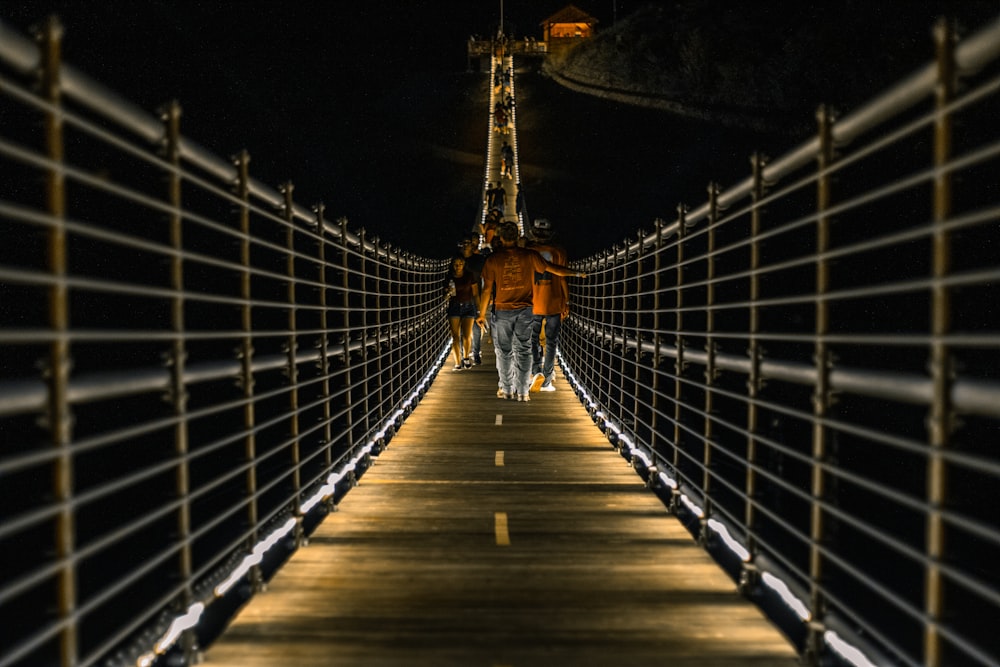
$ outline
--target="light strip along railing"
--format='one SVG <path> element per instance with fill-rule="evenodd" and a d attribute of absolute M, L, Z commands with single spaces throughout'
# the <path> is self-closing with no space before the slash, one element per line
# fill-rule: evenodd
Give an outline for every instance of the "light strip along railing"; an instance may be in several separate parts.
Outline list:
<path fill-rule="evenodd" d="M 180 135 L 180 108 L 173 103 L 156 119 L 60 62 L 61 27 L 52 19 L 41 32 L 37 45 L 0 24 L 0 228 L 6 241 L 0 251 L 0 547 L 4 555 L 0 579 L 0 666 L 187 663 L 240 603 L 258 590 L 381 452 L 443 362 L 449 337 L 439 289 L 448 261 L 415 257 L 324 219 L 324 206 L 306 209 L 294 203 L 291 183 L 275 191 L 252 179 L 246 153 L 230 161 L 215 157 Z"/>
<path fill-rule="evenodd" d="M 473 231 L 484 229 L 488 209 L 487 192 L 493 179 L 493 173 L 496 169 L 493 148 L 494 125 L 495 121 L 494 106 L 496 98 L 496 87 L 498 83 L 496 73 L 497 62 L 500 62 L 494 53 L 491 57 L 488 105 L 486 142 L 483 179 L 481 197 L 481 202 L 476 222 L 473 227 Z"/>
<path fill-rule="evenodd" d="M 510 116 L 510 136 L 509 140 L 513 153 L 514 159 L 511 171 L 513 178 L 515 197 L 515 212 L 518 226 L 523 236 L 530 225 L 526 217 L 526 209 L 523 205 L 525 198 L 522 187 L 519 165 L 519 147 L 517 135 L 517 96 L 515 86 L 516 79 L 514 68 L 514 58 L 511 54 L 508 59 L 510 74 L 510 98 L 512 102 L 509 110 Z M 523 206 L 518 206 L 519 201 Z"/>
<path fill-rule="evenodd" d="M 573 308 L 560 344 L 562 360 L 597 423 L 748 593 L 766 605 L 780 597 L 791 607 L 772 610 L 810 665 L 829 659 L 856 664 L 1000 665 L 1000 569 L 1000 515 L 998 508 L 1000 405 L 1000 132 L 995 119 L 1000 118 L 1000 19 L 956 46 L 953 30 L 944 21 L 936 27 L 937 60 L 841 120 L 821 108 L 816 138 L 775 160 L 753 155 L 750 178 L 727 191 L 710 183 L 708 201 L 616 248 L 574 264 L 593 278 L 574 287 Z"/>

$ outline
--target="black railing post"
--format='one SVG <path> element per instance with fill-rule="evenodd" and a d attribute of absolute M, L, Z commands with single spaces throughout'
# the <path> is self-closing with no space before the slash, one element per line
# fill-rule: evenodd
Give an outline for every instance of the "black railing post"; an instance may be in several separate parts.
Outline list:
<path fill-rule="evenodd" d="M 353 309 L 351 301 L 350 270 L 350 251 L 347 226 L 348 222 L 346 216 L 339 219 L 340 224 L 342 287 L 344 358 L 344 378 L 343 383 L 344 389 L 343 400 L 345 420 L 345 431 L 347 438 L 345 445 L 348 451 L 352 451 L 355 443 L 353 419 L 352 398 L 353 387 L 352 372 L 351 341 L 353 329 L 350 315 Z M 364 237 L 362 229 L 361 236 L 360 255 L 364 255 Z M 353 485 L 355 479 L 353 471 L 349 482 Z"/>
<path fill-rule="evenodd" d="M 750 233 L 751 238 L 749 264 L 749 274 L 748 353 L 750 363 L 747 382 L 747 430 L 745 495 L 747 499 L 745 507 L 745 542 L 750 553 L 754 553 L 757 516 L 755 504 L 757 493 L 757 439 L 759 414 L 757 400 L 763 385 L 760 368 L 763 351 L 758 339 L 760 328 L 760 310 L 758 304 L 760 297 L 760 243 L 759 238 L 762 222 L 762 202 L 765 192 L 763 173 L 767 158 L 756 152 L 751 158 L 752 174 Z M 755 573 L 751 567 L 746 574 L 749 579 L 755 578 Z"/>
<path fill-rule="evenodd" d="M 368 323 L 370 290 L 369 281 L 373 282 L 377 285 L 379 281 L 378 271 L 382 262 L 377 261 L 378 245 L 377 239 L 369 241 L 363 228 L 360 233 L 362 253 L 360 271 L 362 308 L 360 325 L 361 335 L 360 362 L 361 366 L 360 381 L 363 382 L 361 419 L 363 420 L 363 433 L 369 432 L 368 398 L 368 388 L 369 376 L 367 364 L 368 354 Z M 373 245 L 376 261 L 371 264 L 375 271 L 374 276 L 369 277 L 368 257 L 364 250 L 365 245 L 369 242 Z"/>
<path fill-rule="evenodd" d="M 624 334 L 624 306 L 626 279 L 626 262 L 619 261 L 619 255 L 622 249 L 619 244 L 615 244 L 610 253 L 610 273 L 609 290 L 604 301 L 606 308 L 605 330 L 610 338 L 604 349 L 605 359 L 602 365 L 606 373 L 602 383 L 602 403 L 606 417 L 620 416 L 620 400 L 616 390 L 621 380 L 614 377 L 613 372 L 616 368 L 615 347 L 618 333 Z M 620 450 L 620 440 L 615 439 L 613 443 L 616 450 Z M 614 411 L 616 404 L 619 409 L 619 413 L 615 415 Z M 606 431 L 608 427 L 602 423 L 601 428 Z M 627 258 L 627 247 L 625 251 Z"/>
<path fill-rule="evenodd" d="M 715 298 L 715 227 L 718 217 L 718 187 L 712 182 L 708 187 L 709 202 L 706 235 L 706 253 L 705 340 L 706 362 L 704 374 L 705 383 L 704 392 L 703 461 L 703 477 L 702 482 L 705 498 L 705 518 L 711 515 L 711 491 L 712 481 L 711 472 L 713 449 L 714 427 L 712 416 L 714 405 L 714 384 L 716 377 L 716 346 L 714 338 L 715 314 L 714 310 Z"/>
<path fill-rule="evenodd" d="M 952 211 L 952 175 L 946 168 L 952 153 L 952 118 L 947 108 L 954 96 L 956 87 L 955 34 L 949 22 L 942 18 L 935 27 L 937 82 L 935 93 L 936 117 L 934 127 L 933 248 L 933 275 L 930 320 L 931 337 L 929 367 L 932 383 L 932 401 L 928 418 L 929 438 L 929 458 L 927 466 L 927 502 L 926 535 L 927 570 L 925 579 L 925 597 L 924 664 L 928 667 L 940 667 L 943 663 L 941 634 L 939 628 L 944 612 L 944 585 L 941 568 L 945 547 L 945 528 L 942 514 L 947 497 L 947 469 L 943 455 L 950 443 L 955 424 L 951 393 L 954 382 L 954 364 L 945 338 L 951 333 L 951 293 L 945 281 L 951 272 L 951 237 L 946 225 Z"/>
<path fill-rule="evenodd" d="M 684 303 L 683 297 L 684 279 L 684 245 L 687 234 L 686 207 L 682 204 L 678 204 L 677 208 L 678 218 L 677 237 L 676 242 L 675 315 L 674 325 L 675 331 L 675 350 L 673 410 L 674 421 L 673 436 L 674 455 L 673 460 L 674 469 L 679 471 L 681 467 L 680 451 L 683 429 L 681 429 L 683 388 L 682 378 L 685 366 L 684 358 L 683 315 L 682 310 Z"/>
<path fill-rule="evenodd" d="M 824 651 L 823 642 L 825 605 L 822 583 L 825 574 L 822 547 L 828 534 L 823 506 L 827 499 L 827 477 L 824 469 L 828 461 L 828 429 L 824 424 L 832 405 L 830 378 L 833 358 L 826 341 L 830 330 L 830 312 L 827 296 L 830 286 L 830 265 L 825 256 L 830 246 L 830 220 L 827 212 L 831 204 L 831 178 L 829 171 L 834 159 L 832 133 L 833 120 L 828 108 L 822 105 L 817 113 L 819 149 L 817 157 L 817 194 L 814 338 L 814 362 L 816 369 L 816 383 L 813 394 L 810 526 L 809 572 L 811 617 L 809 621 L 805 657 L 808 664 L 819 665 Z"/>
<path fill-rule="evenodd" d="M 389 305 L 386 326 L 388 361 L 384 355 L 380 354 L 377 362 L 378 374 L 378 402 L 376 420 L 381 424 L 390 412 L 385 408 L 392 399 L 395 371 L 394 372 L 396 354 L 403 342 L 402 333 L 406 327 L 403 320 L 408 316 L 403 304 L 410 305 L 419 296 L 413 292 L 423 286 L 402 283 L 402 274 L 398 264 L 394 266 L 388 262 L 389 257 L 387 245 L 387 261 L 379 269 L 378 279 L 388 282 L 387 299 Z"/>
<path fill-rule="evenodd" d="M 53 461 L 53 504 L 59 508 L 55 518 L 55 556 L 61 563 L 58 574 L 57 607 L 61 621 L 60 640 L 60 660 L 64 667 L 76 665 L 78 653 L 78 623 L 74 618 L 77 602 L 77 572 L 74 554 L 76 541 L 75 530 L 73 457 L 71 452 L 73 421 L 68 395 L 71 364 L 69 334 L 69 294 L 65 279 L 68 270 L 66 217 L 67 209 L 64 171 L 57 167 L 48 169 L 45 175 L 46 204 L 52 221 L 48 235 L 48 268 L 53 278 L 48 290 L 48 322 L 53 335 L 43 367 L 47 382 L 47 411 L 42 421 L 49 431 L 53 447 L 58 451 Z M 55 166 L 64 163 L 63 121 L 60 110 L 62 102 L 61 79 L 61 42 L 63 27 L 55 16 L 48 19 L 40 34 L 43 98 L 54 110 L 45 114 L 45 154 Z"/>
<path fill-rule="evenodd" d="M 330 382 L 328 305 L 327 298 L 326 246 L 327 242 L 324 217 L 325 207 L 322 202 L 313 207 L 316 216 L 319 295 L 319 322 L 320 328 L 318 344 L 319 352 L 318 365 L 321 377 L 321 384 L 324 454 L 324 469 L 329 470 L 333 463 L 332 446 L 332 420 Z"/>
<path fill-rule="evenodd" d="M 621 307 L 622 312 L 621 323 L 622 349 L 621 354 L 618 358 L 618 379 L 615 383 L 621 391 L 616 398 L 618 405 L 618 423 L 619 429 L 629 423 L 625 404 L 630 398 L 633 402 L 633 414 L 635 403 L 635 391 L 629 391 L 625 384 L 626 374 L 625 370 L 628 365 L 629 323 L 633 311 L 638 308 L 638 303 L 635 303 L 635 308 L 629 308 L 628 304 L 630 300 L 637 297 L 632 295 L 639 293 L 631 290 L 632 280 L 628 274 L 629 268 L 632 264 L 629 260 L 629 248 L 631 244 L 626 237 L 624 247 L 625 255 L 621 264 L 622 269 L 621 298 L 617 300 Z M 622 446 L 621 438 L 618 438 L 617 446 L 620 451 Z M 638 276 L 639 265 L 636 261 L 636 275 Z"/>
<path fill-rule="evenodd" d="M 172 101 L 168 106 L 163 118 L 166 130 L 165 157 L 173 168 L 168 175 L 168 199 L 172 210 L 169 217 L 171 247 L 174 252 L 170 262 L 170 278 L 173 295 L 171 299 L 171 326 L 173 337 L 167 358 L 171 379 L 167 398 L 173 407 L 176 421 L 174 435 L 177 464 L 175 475 L 176 494 L 179 501 L 177 512 L 177 526 L 179 547 L 178 558 L 178 576 L 184 587 L 178 601 L 179 612 L 183 613 L 194 601 L 192 555 L 189 457 L 189 437 L 187 413 L 188 395 L 184 380 L 187 352 L 185 343 L 184 292 L 182 189 L 180 150 L 180 129 L 181 107 L 177 101 Z M 186 664 L 194 664 L 198 659 L 197 636 L 191 628 L 182 633 L 180 641 Z"/>
<path fill-rule="evenodd" d="M 256 450 L 253 361 L 253 327 L 251 297 L 252 274 L 250 215 L 249 199 L 250 195 L 249 154 L 244 150 L 236 157 L 237 177 L 236 189 L 240 203 L 239 210 L 241 271 L 240 275 L 241 321 L 241 342 L 237 352 L 242 367 L 237 381 L 243 393 L 244 444 L 247 467 L 246 471 L 247 519 L 250 530 L 249 545 L 251 549 L 259 540 L 257 484 L 257 461 Z M 260 564 L 255 564 L 250 571 L 251 590 L 254 594 L 265 588 Z"/>
<path fill-rule="evenodd" d="M 378 319 L 379 339 L 377 353 L 375 357 L 375 371 L 372 379 L 375 384 L 377 395 L 375 408 L 377 412 L 373 417 L 377 423 L 381 423 L 384 417 L 385 385 L 385 375 L 386 371 L 382 349 L 381 336 L 386 336 L 386 349 L 391 349 L 392 343 L 392 328 L 398 325 L 394 316 L 397 290 L 396 284 L 392 279 L 392 274 L 388 273 L 386 278 L 387 286 L 387 292 L 380 302 L 380 306 L 378 310 Z M 384 446 L 380 442 L 378 447 Z"/>
<path fill-rule="evenodd" d="M 660 436 L 659 429 L 660 421 L 659 416 L 662 405 L 660 399 L 662 395 L 660 365 L 662 361 L 661 297 L 663 290 L 663 282 L 661 276 L 663 262 L 662 257 L 664 240 L 663 228 L 667 221 L 658 218 L 655 222 L 653 298 L 653 323 L 652 391 L 651 422 L 650 429 L 651 447 L 654 452 L 658 452 Z"/>
<path fill-rule="evenodd" d="M 283 210 L 286 226 L 286 271 L 287 279 L 286 298 L 288 337 L 285 344 L 287 357 L 287 369 L 286 374 L 289 385 L 289 433 L 291 440 L 291 456 L 293 496 L 293 514 L 296 520 L 295 535 L 295 546 L 300 546 L 304 539 L 301 511 L 302 496 L 301 479 L 301 456 L 297 354 L 297 302 L 296 293 L 297 283 L 295 269 L 295 220 L 294 213 L 293 184 L 289 181 L 280 188 L 284 198 Z"/>
<path fill-rule="evenodd" d="M 410 338 L 418 336 L 409 325 L 419 317 L 422 311 L 418 307 L 424 294 L 417 294 L 418 290 L 423 291 L 423 285 L 418 287 L 408 282 L 408 293 L 403 296 L 403 310 L 401 320 L 406 323 L 404 327 L 406 342 L 400 348 L 399 365 L 396 369 L 397 376 L 402 381 L 393 385 L 393 392 L 392 405 L 397 407 L 402 404 L 406 386 L 410 373 L 410 363 L 412 352 L 420 342 Z M 391 249 L 399 267 L 399 273 L 401 280 L 404 270 L 412 270 L 413 264 L 410 260 L 410 254 L 396 246 Z"/>
<path fill-rule="evenodd" d="M 637 232 L 637 249 L 635 287 L 636 300 L 634 321 L 635 359 L 632 376 L 634 401 L 631 427 L 633 438 L 639 439 L 640 427 L 640 411 L 647 410 L 643 405 L 645 400 L 641 392 L 644 387 L 642 379 L 643 345 L 642 323 L 643 317 L 642 301 L 644 297 L 643 282 L 646 275 L 645 263 L 646 251 L 644 240 L 645 235 L 642 229 Z"/>

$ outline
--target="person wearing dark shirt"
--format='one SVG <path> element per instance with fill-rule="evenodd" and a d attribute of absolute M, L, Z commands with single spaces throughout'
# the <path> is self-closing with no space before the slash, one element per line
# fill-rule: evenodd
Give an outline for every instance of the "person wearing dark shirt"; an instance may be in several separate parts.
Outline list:
<path fill-rule="evenodd" d="M 507 141 L 504 141 L 501 148 L 502 168 L 502 173 L 503 177 L 513 179 L 513 175 L 514 153 L 513 149 Z"/>
<path fill-rule="evenodd" d="M 452 260 L 447 279 L 446 292 L 448 300 L 447 311 L 452 338 L 452 350 L 455 361 L 454 371 L 471 367 L 472 332 L 473 324 L 476 318 L 476 303 L 479 293 L 478 281 L 472 272 L 466 269 L 466 259 L 461 256 L 456 256 Z"/>
<path fill-rule="evenodd" d="M 486 258 L 479 250 L 479 234 L 471 233 L 461 243 L 461 253 L 466 261 L 466 270 L 474 276 L 477 286 L 480 286 L 482 269 Z M 475 325 L 472 329 L 472 361 L 474 365 L 482 364 L 481 351 L 481 341 L 483 328 Z M 478 310 L 475 315 L 478 319 Z"/>

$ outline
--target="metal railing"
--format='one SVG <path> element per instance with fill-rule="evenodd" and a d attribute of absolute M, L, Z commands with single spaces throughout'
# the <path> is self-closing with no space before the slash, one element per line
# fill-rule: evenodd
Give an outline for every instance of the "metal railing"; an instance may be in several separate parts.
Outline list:
<path fill-rule="evenodd" d="M 258 590 L 385 445 L 443 361 L 449 336 L 440 287 L 448 262 L 415 257 L 324 219 L 323 205 L 307 208 L 295 204 L 291 183 L 274 190 L 252 179 L 246 152 L 228 161 L 209 154 L 180 134 L 180 107 L 171 103 L 159 117 L 144 113 L 60 62 L 60 26 L 53 19 L 41 32 L 37 45 L 0 24 L 0 318 L 0 553 L 0 665 L 148 664 L 169 653 L 191 662 L 208 621 Z"/>
<path fill-rule="evenodd" d="M 790 635 L 810 665 L 828 656 L 868 656 L 853 664 L 999 665 L 1000 453 L 996 445 L 1000 424 L 1000 92 L 1000 20 L 959 45 L 945 22 L 936 27 L 937 60 L 865 106 L 840 119 L 820 108 L 816 138 L 775 160 L 753 155 L 749 178 L 729 190 L 709 184 L 707 202 L 692 211 L 680 205 L 676 219 L 578 264 L 592 278 L 574 287 L 572 312 L 560 342 L 562 358 L 595 420 L 748 593 L 763 601 L 778 596 L 791 607 Z"/>

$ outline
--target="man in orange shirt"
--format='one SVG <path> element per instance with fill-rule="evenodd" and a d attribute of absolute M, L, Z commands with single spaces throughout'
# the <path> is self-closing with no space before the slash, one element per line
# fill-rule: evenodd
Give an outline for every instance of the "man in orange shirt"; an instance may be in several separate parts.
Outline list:
<path fill-rule="evenodd" d="M 555 358 L 562 321 L 569 313 L 568 287 L 564 278 L 549 272 L 534 274 L 532 340 L 532 376 L 530 391 L 556 391 L 553 383 Z M 554 231 L 549 219 L 540 218 L 535 220 L 532 229 L 533 242 L 529 247 L 539 253 L 548 262 L 564 266 L 568 261 L 566 251 L 553 243 Z M 544 327 L 545 338 L 544 351 L 541 342 L 541 333 Z"/>
<path fill-rule="evenodd" d="M 497 397 L 525 402 L 529 400 L 529 387 L 531 375 L 531 331 L 533 316 L 534 273 L 549 273 L 561 276 L 586 277 L 584 274 L 564 266 L 547 262 L 537 251 L 517 246 L 519 231 L 515 223 L 504 223 L 498 231 L 504 247 L 487 257 L 482 270 L 482 289 L 480 293 L 478 323 L 484 327 L 490 298 L 493 294 L 495 311 L 492 333 L 495 348 L 500 390 Z"/>

